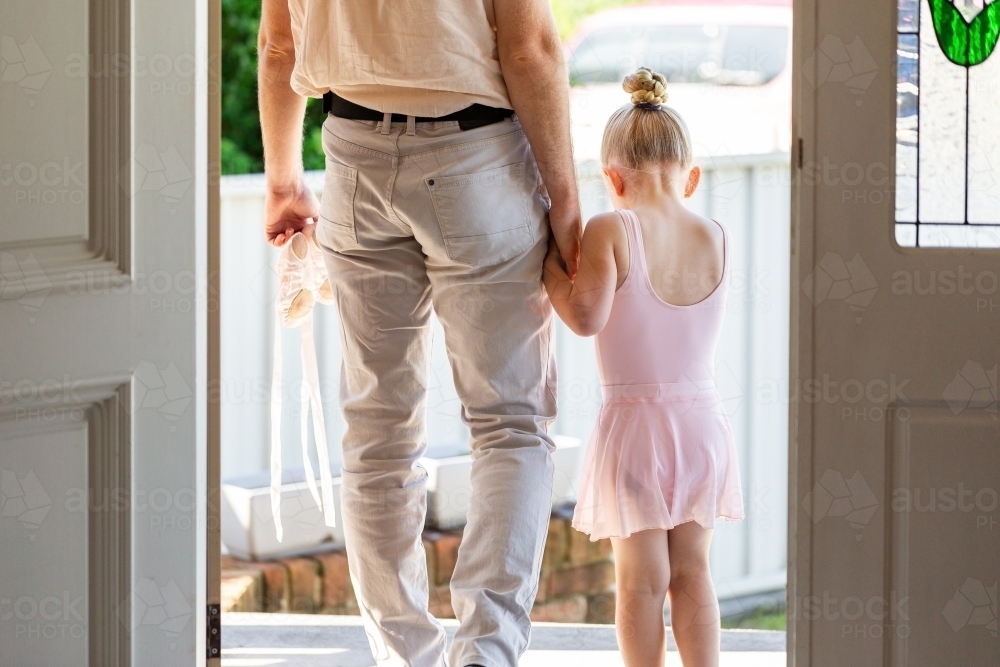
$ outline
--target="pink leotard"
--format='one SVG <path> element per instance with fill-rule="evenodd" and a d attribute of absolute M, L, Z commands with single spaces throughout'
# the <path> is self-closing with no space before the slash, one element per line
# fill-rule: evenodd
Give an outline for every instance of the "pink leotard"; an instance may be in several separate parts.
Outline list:
<path fill-rule="evenodd" d="M 742 493 L 732 431 L 714 382 L 715 353 L 724 317 L 730 277 L 730 237 L 723 225 L 725 262 L 721 281 L 704 301 L 688 306 L 675 306 L 656 296 L 649 278 L 638 217 L 630 210 L 620 210 L 629 243 L 629 271 L 614 300 L 608 323 L 595 339 L 604 401 L 588 447 L 573 525 L 593 538 L 624 537 L 643 529 L 668 529 L 692 520 L 710 529 L 718 518 L 743 519 Z"/>

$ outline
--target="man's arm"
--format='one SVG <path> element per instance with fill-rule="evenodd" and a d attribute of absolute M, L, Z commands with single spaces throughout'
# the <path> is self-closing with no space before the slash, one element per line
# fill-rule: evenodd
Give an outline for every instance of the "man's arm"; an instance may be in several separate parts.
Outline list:
<path fill-rule="evenodd" d="M 510 98 L 532 149 L 542 178 L 552 202 L 549 218 L 553 235 L 570 277 L 574 278 L 579 267 L 582 225 L 570 132 L 568 89 L 568 74 L 563 55 L 563 49 L 551 12 L 548 0 L 494 0 L 499 58 Z"/>
<path fill-rule="evenodd" d="M 318 218 L 319 206 L 315 196 L 305 185 L 301 158 L 303 121 L 307 99 L 292 91 L 290 78 L 295 62 L 294 45 L 287 0 L 262 0 L 262 11 L 258 42 L 258 82 L 260 118 L 264 148 L 266 183 L 265 232 L 269 243 L 280 247 L 295 231 L 312 230 L 307 225 Z"/>

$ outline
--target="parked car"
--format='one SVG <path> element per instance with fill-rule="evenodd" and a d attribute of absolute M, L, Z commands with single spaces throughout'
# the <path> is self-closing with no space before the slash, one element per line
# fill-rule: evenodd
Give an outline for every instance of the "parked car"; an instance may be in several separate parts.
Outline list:
<path fill-rule="evenodd" d="M 629 100 L 620 88 L 623 77 L 643 65 L 660 72 L 668 79 L 669 105 L 677 109 L 688 122 L 698 156 L 762 154 L 791 149 L 791 69 L 790 62 L 792 13 L 790 0 L 675 0 L 667 3 L 636 5 L 596 13 L 582 23 L 566 44 L 571 83 L 571 108 L 576 155 L 579 160 L 599 159 L 601 137 L 608 117 Z"/>

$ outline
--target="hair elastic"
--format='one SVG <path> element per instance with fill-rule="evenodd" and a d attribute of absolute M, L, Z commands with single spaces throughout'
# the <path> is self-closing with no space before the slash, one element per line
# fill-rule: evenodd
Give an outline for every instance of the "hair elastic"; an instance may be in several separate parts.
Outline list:
<path fill-rule="evenodd" d="M 657 104 L 645 103 L 641 103 L 637 105 L 640 108 L 654 110 L 660 110 L 662 105 Z"/>

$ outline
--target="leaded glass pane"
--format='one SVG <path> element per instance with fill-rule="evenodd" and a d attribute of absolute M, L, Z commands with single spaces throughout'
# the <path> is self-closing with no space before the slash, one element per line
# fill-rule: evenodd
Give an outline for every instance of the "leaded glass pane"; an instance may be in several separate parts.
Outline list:
<path fill-rule="evenodd" d="M 897 243 L 902 246 L 1000 247 L 1000 58 L 992 57 L 1000 35 L 1000 0 L 898 0 L 896 194 Z"/>
<path fill-rule="evenodd" d="M 897 244 L 902 247 L 912 247 L 916 246 L 916 224 L 897 224 L 895 227 L 895 236 Z"/>
<path fill-rule="evenodd" d="M 967 218 L 970 223 L 1000 224 L 1000 133 L 1000 56 L 985 60 L 983 64 L 969 69 L 968 209 Z"/>
<path fill-rule="evenodd" d="M 965 219 L 965 207 L 966 111 L 967 107 L 965 69 L 949 61 L 939 46 L 934 30 L 920 31 L 920 98 L 918 199 L 918 218 L 919 222 L 962 223 Z M 928 0 L 924 0 L 922 22 L 925 27 L 931 26 L 930 5 Z"/>
<path fill-rule="evenodd" d="M 917 36 L 912 34 L 900 34 L 898 40 L 897 121 L 896 200 L 896 222 L 916 222 L 918 107 L 918 61 Z"/>
<path fill-rule="evenodd" d="M 921 224 L 919 228 L 920 236 L 920 245 L 924 247 L 956 247 L 989 248 L 1000 247 L 1000 227 L 989 225 L 945 225 Z"/>
<path fill-rule="evenodd" d="M 919 24 L 919 9 L 920 5 L 919 0 L 899 0 L 898 23 L 898 31 L 901 33 L 913 33 L 917 32 Z"/>

